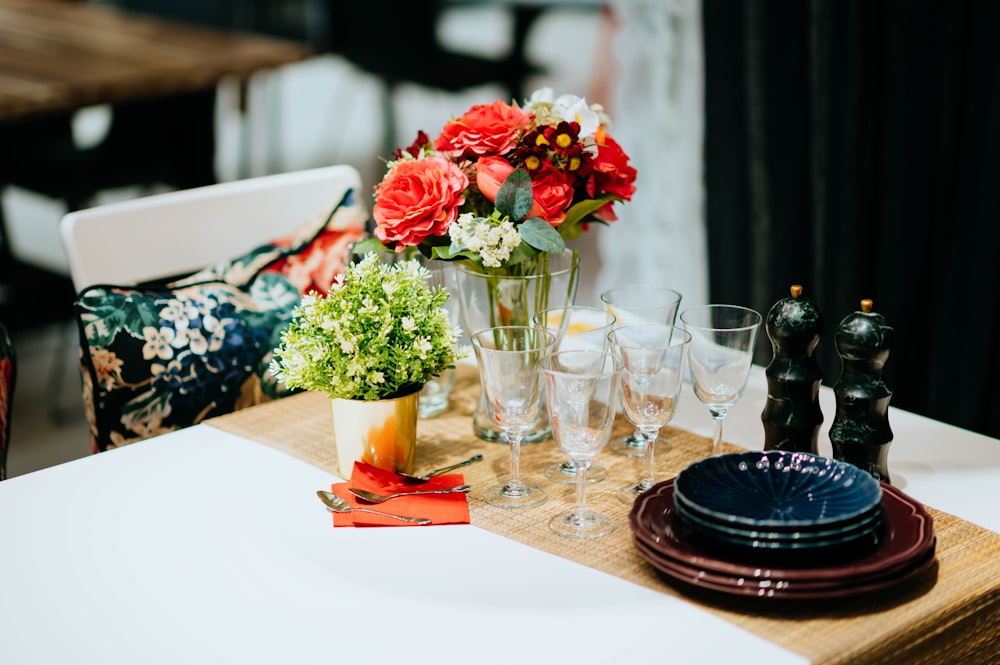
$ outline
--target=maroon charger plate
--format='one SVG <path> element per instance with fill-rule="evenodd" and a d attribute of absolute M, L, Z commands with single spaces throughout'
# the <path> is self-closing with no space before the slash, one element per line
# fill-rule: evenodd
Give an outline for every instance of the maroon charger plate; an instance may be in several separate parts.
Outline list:
<path fill-rule="evenodd" d="M 902 580 L 895 577 L 915 575 L 933 562 L 934 535 L 933 520 L 920 503 L 891 485 L 882 483 L 885 518 L 878 544 L 864 554 L 842 561 L 794 564 L 765 564 L 742 560 L 731 551 L 718 551 L 702 546 L 691 536 L 689 528 L 679 520 L 673 501 L 673 479 L 658 484 L 636 499 L 630 514 L 630 524 L 638 550 L 655 566 L 670 568 L 661 572 L 688 580 L 699 573 L 704 580 L 710 574 L 731 591 L 738 586 L 746 588 L 749 580 L 758 590 L 763 582 L 767 588 L 781 587 L 786 595 L 794 582 L 812 584 L 799 589 L 817 591 L 844 590 L 839 595 L 861 592 L 860 584 L 894 584 Z"/>
<path fill-rule="evenodd" d="M 904 567 L 884 575 L 846 582 L 838 580 L 809 582 L 800 580 L 752 579 L 710 572 L 687 566 L 657 554 L 640 541 L 635 540 L 636 549 L 661 573 L 690 585 L 732 595 L 762 598 L 802 600 L 830 599 L 848 597 L 891 587 L 913 577 L 929 568 L 935 560 L 933 547 Z"/>

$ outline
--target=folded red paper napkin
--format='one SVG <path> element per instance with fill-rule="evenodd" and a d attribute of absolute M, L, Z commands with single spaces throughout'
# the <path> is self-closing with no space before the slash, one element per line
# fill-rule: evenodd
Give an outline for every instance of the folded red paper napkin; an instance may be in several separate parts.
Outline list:
<path fill-rule="evenodd" d="M 383 470 L 363 462 L 355 462 L 349 482 L 332 484 L 331 491 L 349 502 L 353 508 L 364 508 L 412 517 L 424 517 L 432 520 L 431 524 L 468 524 L 470 520 L 467 498 L 464 493 L 419 495 L 394 498 L 379 504 L 364 503 L 347 490 L 352 487 L 386 495 L 402 491 L 446 489 L 464 484 L 464 476 L 460 473 L 437 476 L 424 483 L 417 485 L 406 482 L 394 472 Z M 333 513 L 333 526 L 411 526 L 408 522 L 356 510 L 349 513 Z"/>

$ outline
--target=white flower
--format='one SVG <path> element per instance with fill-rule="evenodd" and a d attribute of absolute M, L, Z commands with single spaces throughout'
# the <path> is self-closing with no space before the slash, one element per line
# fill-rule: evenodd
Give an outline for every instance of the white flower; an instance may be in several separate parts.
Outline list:
<path fill-rule="evenodd" d="M 481 255 L 484 267 L 500 267 L 510 256 L 512 252 L 521 242 L 521 237 L 513 223 L 508 220 L 500 222 L 491 218 L 475 218 L 470 212 L 460 216 L 456 222 L 449 229 L 449 234 L 453 243 L 458 246 Z"/>
<path fill-rule="evenodd" d="M 535 107 L 545 104 L 546 105 L 551 105 L 555 99 L 555 97 L 553 89 L 549 87 L 543 87 L 534 91 L 529 98 L 526 108 L 530 110 Z"/>
<path fill-rule="evenodd" d="M 158 358 L 165 361 L 172 359 L 174 355 L 171 343 L 174 339 L 175 333 L 173 329 L 165 327 L 160 328 L 145 326 L 142 331 L 145 342 L 142 348 L 143 358 L 147 360 Z"/>
<path fill-rule="evenodd" d="M 587 103 L 585 99 L 574 95 L 565 94 L 558 97 L 553 103 L 552 111 L 555 116 L 562 120 L 579 123 L 580 127 L 579 135 L 581 139 L 593 136 L 596 132 L 600 124 L 600 116 Z"/>

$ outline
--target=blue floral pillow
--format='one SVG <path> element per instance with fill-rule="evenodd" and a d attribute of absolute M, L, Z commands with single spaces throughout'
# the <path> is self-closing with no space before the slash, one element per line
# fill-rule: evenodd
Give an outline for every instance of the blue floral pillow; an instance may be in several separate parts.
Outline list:
<path fill-rule="evenodd" d="M 343 271 L 349 243 L 364 236 L 365 211 L 349 190 L 331 211 L 306 222 L 291 236 L 276 240 L 167 285 L 142 287 L 95 285 L 80 291 L 75 307 L 80 333 L 83 394 L 91 432 L 94 453 L 199 423 L 204 419 L 291 394 L 268 373 L 271 355 L 303 294 Z"/>
<path fill-rule="evenodd" d="M 266 372 L 270 357 L 302 296 L 296 287 L 279 273 L 262 273 L 246 291 L 221 281 L 202 283 L 171 289 L 151 289 L 93 286 L 82 291 L 75 306 L 81 333 L 81 360 L 85 391 L 92 403 L 88 404 L 93 450 L 101 451 L 195 424 L 203 420 L 291 393 Z"/>

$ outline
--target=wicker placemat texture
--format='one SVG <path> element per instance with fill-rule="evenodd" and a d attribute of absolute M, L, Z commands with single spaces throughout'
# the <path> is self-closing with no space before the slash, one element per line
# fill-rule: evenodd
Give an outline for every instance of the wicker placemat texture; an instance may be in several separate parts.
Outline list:
<path fill-rule="evenodd" d="M 479 392 L 476 369 L 464 366 L 459 370 L 449 409 L 439 417 L 418 424 L 418 469 L 431 469 L 458 461 L 479 451 L 485 460 L 461 470 L 474 489 L 469 495 L 471 521 L 473 525 L 663 593 L 683 597 L 749 631 L 817 663 L 992 663 L 1000 652 L 1000 535 L 930 507 L 937 537 L 937 563 L 930 570 L 890 590 L 839 601 L 780 601 L 732 597 L 667 581 L 635 550 L 628 522 L 629 508 L 616 499 L 617 488 L 638 478 L 641 461 L 605 451 L 594 460 L 609 469 L 607 478 L 588 487 L 588 503 L 614 517 L 616 530 L 599 540 L 564 539 L 547 528 L 549 519 L 573 506 L 575 487 L 550 482 L 544 478 L 544 467 L 564 459 L 551 440 L 522 447 L 521 476 L 545 488 L 550 500 L 536 508 L 517 510 L 498 509 L 482 501 L 477 491 L 508 477 L 509 452 L 505 445 L 483 442 L 473 435 L 470 420 Z M 209 420 L 207 424 L 265 444 L 339 476 L 328 398 L 311 392 Z M 661 435 L 669 444 L 657 448 L 657 480 L 665 480 L 709 453 L 709 440 L 668 426 Z M 628 434 L 632 426 L 619 419 L 614 436 Z M 742 450 L 728 445 L 727 451 Z"/>

